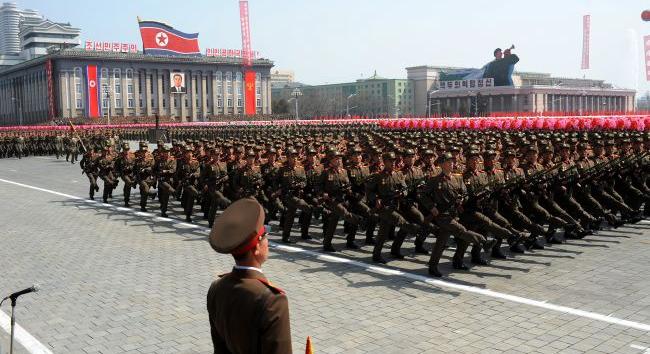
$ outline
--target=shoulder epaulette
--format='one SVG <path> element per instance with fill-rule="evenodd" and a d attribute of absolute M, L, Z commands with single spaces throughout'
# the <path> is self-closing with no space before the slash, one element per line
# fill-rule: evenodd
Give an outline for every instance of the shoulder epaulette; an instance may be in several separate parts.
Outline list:
<path fill-rule="evenodd" d="M 270 283 L 271 282 L 265 279 L 258 279 L 258 280 L 269 288 L 273 293 L 278 294 L 285 294 L 284 290 L 280 289 L 282 288 L 277 287 Z"/>

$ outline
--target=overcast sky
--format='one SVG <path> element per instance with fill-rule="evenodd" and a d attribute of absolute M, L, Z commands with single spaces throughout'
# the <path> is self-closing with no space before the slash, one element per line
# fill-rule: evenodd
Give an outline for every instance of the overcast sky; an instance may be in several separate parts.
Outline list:
<path fill-rule="evenodd" d="M 521 60 L 517 67 L 519 71 L 547 72 L 559 76 L 603 79 L 617 86 L 647 91 L 650 85 L 645 79 L 642 36 L 650 34 L 650 22 L 641 22 L 640 11 L 650 8 L 650 1 L 634 0 L 547 0 L 543 1 L 425 0 L 249 0 L 253 48 L 274 61 L 277 68 L 295 70 L 296 80 L 310 84 L 345 82 L 372 75 L 375 70 L 382 76 L 392 78 L 406 78 L 405 67 L 425 64 L 470 67 L 480 67 L 491 59 L 493 48 L 514 45 Z M 82 29 L 81 39 L 129 42 L 141 45 L 136 18 L 162 20 L 185 32 L 200 32 L 199 41 L 203 53 L 206 47 L 241 49 L 238 0 L 123 0 L 101 1 L 75 0 L 15 0 L 20 8 L 33 8 L 52 20 L 67 22 Z M 591 14 L 591 70 L 580 70 L 582 43 L 582 18 L 584 14 Z"/>

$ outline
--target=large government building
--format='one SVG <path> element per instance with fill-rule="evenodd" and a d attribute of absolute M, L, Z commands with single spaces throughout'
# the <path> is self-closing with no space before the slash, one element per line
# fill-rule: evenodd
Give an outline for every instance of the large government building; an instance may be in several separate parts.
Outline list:
<path fill-rule="evenodd" d="M 417 66 L 407 68 L 407 77 L 413 84 L 415 92 L 415 114 L 419 116 L 432 115 L 478 115 L 499 112 L 505 113 L 512 112 L 569 112 L 582 113 L 610 111 L 626 112 L 635 111 L 635 90 L 617 88 L 601 80 L 554 77 L 546 73 L 514 72 L 512 86 L 493 86 L 488 79 L 468 80 L 458 80 L 453 78 L 453 73 L 473 69 L 435 66 Z"/>
<path fill-rule="evenodd" d="M 88 79 L 86 69 L 89 65 L 97 66 L 99 93 L 101 97 L 101 112 L 103 116 L 137 117 L 159 115 L 163 117 L 171 117 L 177 121 L 206 121 L 210 116 L 243 114 L 246 106 L 253 103 L 258 114 L 271 114 L 271 94 L 270 73 L 273 63 L 266 59 L 255 59 L 252 68 L 256 73 L 256 102 L 245 102 L 242 59 L 227 57 L 178 57 L 145 55 L 140 53 L 104 52 L 75 49 L 66 49 L 32 59 L 0 70 L 0 121 L 2 125 L 31 124 L 62 118 L 76 118 L 88 116 L 88 98 L 89 86 L 96 84 Z M 173 85 L 170 81 L 172 73 L 184 73 L 186 93 L 180 94 L 170 92 Z"/>

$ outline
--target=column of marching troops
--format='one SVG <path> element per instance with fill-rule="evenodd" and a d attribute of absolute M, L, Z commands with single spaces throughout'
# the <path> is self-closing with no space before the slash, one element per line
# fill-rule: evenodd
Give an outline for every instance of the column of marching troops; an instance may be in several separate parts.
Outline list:
<path fill-rule="evenodd" d="M 278 220 L 282 229 L 282 243 L 292 243 L 291 232 L 297 216 L 301 240 L 312 239 L 309 229 L 315 219 L 321 219 L 323 251 L 336 252 L 331 242 L 341 220 L 349 250 L 361 247 L 356 240 L 359 231 L 365 234 L 364 244 L 373 247 L 373 262 L 386 263 L 382 248 L 391 239 L 390 256 L 402 260 L 402 245 L 406 239 L 413 238 L 416 254 L 430 254 L 429 274 L 439 277 L 438 262 L 452 235 L 457 245 L 452 261 L 453 269 L 468 270 L 463 258 L 469 246 L 472 265 L 488 265 L 486 255 L 494 259 L 505 259 L 504 243 L 511 253 L 521 253 L 593 234 L 606 223 L 611 227 L 637 222 L 650 213 L 650 190 L 647 183 L 650 145 L 650 133 L 628 131 L 574 132 L 535 131 L 396 131 L 361 125 L 236 127 L 170 129 L 171 147 L 160 141 L 152 152 L 143 140 L 136 151 L 120 140 L 142 138 L 146 133 L 139 129 L 56 134 L 52 139 L 61 139 L 64 153 L 68 144 L 82 145 L 86 150 L 79 164 L 90 182 L 89 195 L 92 200 L 103 181 L 102 199 L 106 203 L 122 179 L 125 206 L 130 207 L 132 190 L 138 188 L 140 210 L 147 211 L 151 199 L 158 198 L 161 216 L 167 216 L 170 197 L 181 203 L 186 221 L 191 222 L 197 204 L 211 227 L 218 212 L 239 198 L 255 198 L 265 207 L 268 221 Z M 432 249 L 426 248 L 425 239 L 435 237 Z"/>

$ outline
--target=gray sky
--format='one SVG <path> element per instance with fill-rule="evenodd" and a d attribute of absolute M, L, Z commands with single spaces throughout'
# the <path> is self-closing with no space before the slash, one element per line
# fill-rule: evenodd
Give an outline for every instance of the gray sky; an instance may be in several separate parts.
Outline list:
<path fill-rule="evenodd" d="M 618 86 L 646 91 L 650 85 L 645 79 L 642 36 L 650 34 L 650 22 L 641 22 L 640 11 L 650 8 L 650 2 L 638 0 L 547 0 L 543 1 L 423 0 L 250 0 L 252 44 L 263 56 L 274 60 L 277 68 L 294 70 L 298 81 L 310 84 L 345 82 L 369 76 L 376 70 L 381 77 L 406 78 L 405 67 L 428 64 L 435 65 L 479 67 L 491 60 L 493 48 L 514 45 L 521 60 L 516 70 L 546 72 L 560 76 L 604 79 Z M 133 42 L 141 46 L 136 18 L 162 20 L 185 32 L 200 32 L 199 41 L 203 53 L 206 48 L 241 48 L 238 0 L 129 0 L 98 1 L 78 0 L 15 0 L 20 8 L 33 8 L 52 20 L 68 22 L 82 29 L 81 39 Z M 591 14 L 591 70 L 580 71 L 582 39 L 582 18 L 584 14 Z"/>

